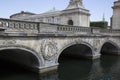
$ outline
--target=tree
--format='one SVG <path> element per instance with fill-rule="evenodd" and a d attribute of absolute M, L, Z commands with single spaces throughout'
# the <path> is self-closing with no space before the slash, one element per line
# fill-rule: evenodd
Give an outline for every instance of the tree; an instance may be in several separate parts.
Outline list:
<path fill-rule="evenodd" d="M 96 22 L 90 22 L 90 27 L 96 27 L 103 28 L 107 29 L 108 27 L 108 22 L 106 21 L 98 21 Z"/>

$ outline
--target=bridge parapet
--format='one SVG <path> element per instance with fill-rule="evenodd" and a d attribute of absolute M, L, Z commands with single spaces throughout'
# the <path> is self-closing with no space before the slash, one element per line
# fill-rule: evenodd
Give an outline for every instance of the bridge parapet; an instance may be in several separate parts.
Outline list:
<path fill-rule="evenodd" d="M 74 26 L 64 25 L 58 25 L 57 29 L 59 34 L 63 34 L 64 32 L 64 34 L 68 33 L 72 33 L 74 35 L 78 35 L 82 34 L 86 35 L 91 34 L 91 28 L 83 27 L 76 26 L 72 27 Z"/>
<path fill-rule="evenodd" d="M 39 26 L 39 33 L 42 34 L 53 34 L 57 33 L 57 29 L 58 25 L 54 24 L 41 23 L 37 23 L 39 24 L 38 28 Z"/>
<path fill-rule="evenodd" d="M 0 26 L 4 28 L 5 29 L 5 33 L 10 33 L 8 32 L 13 33 L 38 33 L 38 24 L 33 22 L 21 21 L 16 20 L 4 19 L 0 19 Z"/>
<path fill-rule="evenodd" d="M 115 36 L 120 36 L 120 30 L 111 29 L 107 29 L 97 28 L 91 28 L 92 30 L 90 31 L 94 34 L 99 35 L 105 35 L 108 36 L 106 35 Z"/>
<path fill-rule="evenodd" d="M 100 32 L 104 35 L 114 35 L 119 36 L 120 34 L 120 30 L 116 30 L 112 29 L 114 30 L 110 29 L 101 29 L 101 31 Z"/>
<path fill-rule="evenodd" d="M 74 26 L 66 25 L 52 24 L 48 23 L 36 22 L 23 21 L 17 20 L 6 19 L 0 18 L 0 29 L 5 29 L 4 33 L 10 35 L 10 34 L 14 35 L 18 34 L 18 36 L 24 35 L 25 36 L 29 36 L 27 35 L 32 36 L 30 35 L 34 36 L 32 35 L 36 36 L 40 36 L 42 34 L 46 35 L 50 34 L 54 34 L 54 36 L 60 35 L 71 36 L 88 35 L 86 36 L 93 35 L 99 35 L 104 36 L 102 35 L 109 36 L 120 36 L 120 30 L 107 29 L 97 28 L 90 28 L 86 27 Z"/>

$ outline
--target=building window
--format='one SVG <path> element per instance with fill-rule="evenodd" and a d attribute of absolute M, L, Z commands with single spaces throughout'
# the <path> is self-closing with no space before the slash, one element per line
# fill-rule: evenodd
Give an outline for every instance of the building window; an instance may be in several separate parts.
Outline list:
<path fill-rule="evenodd" d="M 0 22 L 0 27 L 2 27 L 2 22 Z"/>
<path fill-rule="evenodd" d="M 73 25 L 73 23 L 74 25 L 73 20 L 68 20 L 68 25 Z"/>
<path fill-rule="evenodd" d="M 51 23 L 51 19 L 49 17 L 48 19 L 48 23 Z"/>

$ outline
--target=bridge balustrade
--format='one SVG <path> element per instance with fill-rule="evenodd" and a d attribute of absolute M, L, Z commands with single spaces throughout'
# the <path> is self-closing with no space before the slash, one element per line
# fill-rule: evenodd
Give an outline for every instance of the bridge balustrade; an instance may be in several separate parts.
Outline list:
<path fill-rule="evenodd" d="M 96 28 L 91 28 L 91 30 L 92 34 L 101 35 L 108 35 L 113 36 L 114 35 L 119 36 L 120 34 L 120 30 L 108 29 Z"/>
<path fill-rule="evenodd" d="M 38 33 L 38 24 L 33 22 L 21 21 L 16 20 L 4 19 L 0 19 L 0 27 L 5 28 L 5 32 L 7 33 L 11 32 L 9 33 Z"/>
<path fill-rule="evenodd" d="M 6 19 L 0 18 L 0 30 L 4 29 L 4 33 L 8 33 L 9 34 L 13 33 L 14 35 L 14 33 L 23 34 L 56 34 L 54 35 L 58 34 L 65 35 L 70 36 L 68 35 L 72 36 L 85 35 L 106 35 L 115 36 L 119 36 L 120 34 L 120 30 L 106 29 L 98 28 L 92 27 L 94 28 L 83 27 L 77 26 L 63 25 L 48 23 L 38 22 L 34 22 L 24 21 L 16 20 Z"/>
<path fill-rule="evenodd" d="M 38 23 L 39 25 L 39 33 L 42 34 L 53 34 L 57 33 L 57 25 L 53 24 L 43 23 Z"/>
<path fill-rule="evenodd" d="M 120 33 L 120 30 L 107 29 L 100 29 L 100 33 L 102 33 L 102 35 L 112 35 L 110 36 L 116 35 L 117 36 L 118 35 L 119 37 Z"/>
<path fill-rule="evenodd" d="M 62 33 L 66 34 L 69 33 L 73 33 L 74 35 L 83 34 L 87 34 L 91 33 L 91 29 L 86 27 L 73 26 L 65 25 L 58 25 L 57 29 L 58 31 L 58 33 Z"/>

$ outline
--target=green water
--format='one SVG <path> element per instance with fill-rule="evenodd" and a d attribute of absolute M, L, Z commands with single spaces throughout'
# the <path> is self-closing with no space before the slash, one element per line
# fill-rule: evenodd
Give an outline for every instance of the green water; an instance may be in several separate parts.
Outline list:
<path fill-rule="evenodd" d="M 110 55 L 111 56 L 106 55 L 108 56 L 102 56 L 100 59 L 92 61 L 93 60 L 71 60 L 73 59 L 66 60 L 60 63 L 59 67 L 58 68 L 57 72 L 49 74 L 45 76 L 42 76 L 40 75 L 29 71 L 23 70 L 19 68 L 15 68 L 15 66 L 13 65 L 10 67 L 8 67 L 9 63 L 7 63 L 7 65 L 2 63 L 1 61 L 0 66 L 1 67 L 0 74 L 0 80 L 120 80 L 120 56 L 116 56 Z"/>

